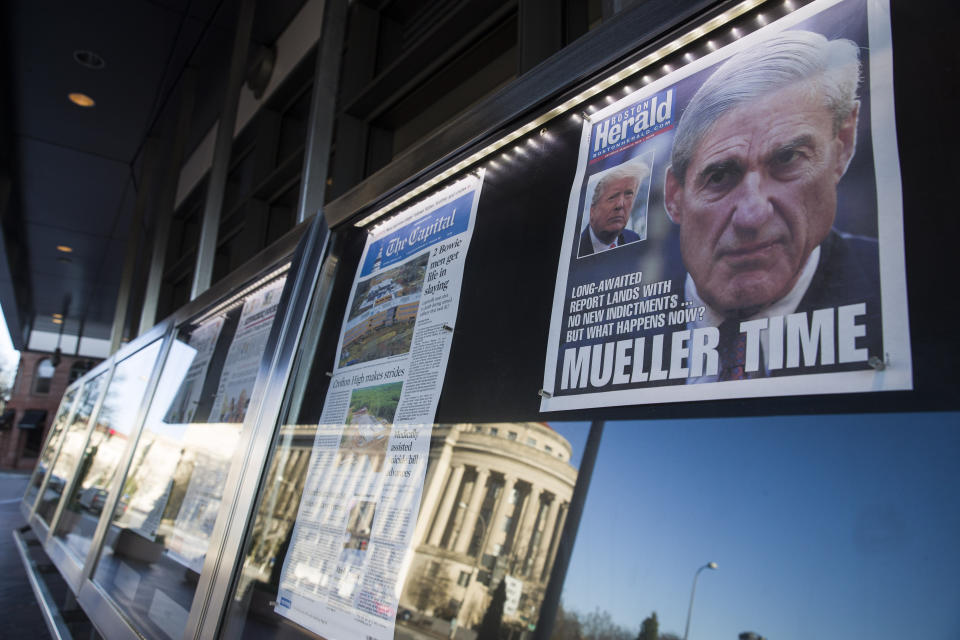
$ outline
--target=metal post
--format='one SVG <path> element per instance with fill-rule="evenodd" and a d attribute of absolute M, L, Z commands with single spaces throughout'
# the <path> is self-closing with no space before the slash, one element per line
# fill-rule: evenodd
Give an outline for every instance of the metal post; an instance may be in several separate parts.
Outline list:
<path fill-rule="evenodd" d="M 306 143 L 296 222 L 300 223 L 319 212 L 324 203 L 335 114 L 338 85 L 344 38 L 348 0 L 328 0 L 325 6 L 317 52 Z"/>
<path fill-rule="evenodd" d="M 180 83 L 180 102 L 175 133 L 168 159 L 164 181 L 159 197 L 154 228 L 154 240 L 147 282 L 139 325 L 140 336 L 154 326 L 163 278 L 163 272 L 169 237 L 171 220 L 175 206 L 176 192 L 195 101 L 197 71 L 191 67 L 187 67 Z"/>
<path fill-rule="evenodd" d="M 149 201 L 155 168 L 157 151 L 157 139 L 150 137 L 146 141 L 140 178 L 133 214 L 128 232 L 127 243 L 114 315 L 111 337 L 110 354 L 116 352 L 121 345 L 131 294 L 132 283 L 139 249 L 141 228 L 145 210 Z"/>
<path fill-rule="evenodd" d="M 213 158 L 206 190 L 203 218 L 198 246 L 190 299 L 195 299 L 211 285 L 220 220 L 233 142 L 239 99 L 245 76 L 248 50 L 256 4 L 255 0 L 242 0 L 239 9 L 227 86 L 218 124 Z"/>
<path fill-rule="evenodd" d="M 537 625 L 533 637 L 537 640 L 550 638 L 557 612 L 567 571 L 584 506 L 603 433 L 604 421 L 592 421 L 578 472 L 577 481 L 570 503 L 562 534 L 541 607 Z"/>
<path fill-rule="evenodd" d="M 717 566 L 715 562 L 710 562 L 699 568 L 695 574 L 692 587 L 684 635 L 682 640 L 687 640 L 691 619 L 697 580 L 701 572 L 706 569 L 716 570 Z"/>

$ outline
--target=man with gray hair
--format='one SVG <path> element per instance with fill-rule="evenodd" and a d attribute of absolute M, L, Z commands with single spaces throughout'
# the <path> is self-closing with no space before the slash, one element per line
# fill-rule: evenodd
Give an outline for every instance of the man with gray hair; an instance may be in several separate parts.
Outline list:
<path fill-rule="evenodd" d="M 589 222 L 584 227 L 580 235 L 578 258 L 590 255 L 640 240 L 640 236 L 635 232 L 627 228 L 639 186 L 650 173 L 649 167 L 644 162 L 632 161 L 607 171 L 595 186 L 590 205 Z"/>
<path fill-rule="evenodd" d="M 769 361 L 770 345 L 766 329 L 760 339 L 763 357 L 750 364 L 744 361 L 742 344 L 729 343 L 745 339 L 741 322 L 866 302 L 865 315 L 879 322 L 878 257 L 876 241 L 842 234 L 832 229 L 837 210 L 837 187 L 854 154 L 860 104 L 857 97 L 860 69 L 857 45 L 846 39 L 828 40 L 820 34 L 798 30 L 781 32 L 734 55 L 717 68 L 692 97 L 678 125 L 665 182 L 664 203 L 671 220 L 679 226 L 680 250 L 686 270 L 685 297 L 706 311 L 695 325 L 720 327 L 720 373 L 689 381 L 702 382 L 776 375 L 783 363 Z M 879 326 L 867 335 L 879 339 Z"/>

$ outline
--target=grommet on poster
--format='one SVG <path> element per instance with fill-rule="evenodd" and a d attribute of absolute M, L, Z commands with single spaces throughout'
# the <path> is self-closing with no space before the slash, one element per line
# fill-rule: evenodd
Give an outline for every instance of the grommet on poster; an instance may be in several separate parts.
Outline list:
<path fill-rule="evenodd" d="M 538 396 L 540 397 L 547 398 L 551 398 L 552 394 L 544 389 L 540 389 L 538 392 Z"/>
<path fill-rule="evenodd" d="M 583 119 L 587 121 L 590 121 L 591 117 L 590 118 L 590 114 L 585 111 L 583 111 L 582 114 Z"/>
<path fill-rule="evenodd" d="M 442 329 L 449 332 L 453 332 L 454 328 L 446 323 L 442 323 Z"/>
<path fill-rule="evenodd" d="M 328 372 L 330 371 L 324 373 L 328 377 L 332 378 L 333 376 L 332 372 Z"/>
<path fill-rule="evenodd" d="M 868 360 L 868 364 L 877 371 L 882 371 L 886 368 L 889 363 L 889 354 L 885 354 L 886 358 L 882 359 L 877 356 L 871 356 Z"/>

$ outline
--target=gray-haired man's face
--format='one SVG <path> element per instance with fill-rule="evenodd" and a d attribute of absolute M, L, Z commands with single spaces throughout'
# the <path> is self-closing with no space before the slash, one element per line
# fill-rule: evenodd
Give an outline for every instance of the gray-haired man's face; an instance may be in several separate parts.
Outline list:
<path fill-rule="evenodd" d="M 612 243 L 627 225 L 637 191 L 637 180 L 628 177 L 610 181 L 605 184 L 598 200 L 591 206 L 589 220 L 594 233 L 601 241 Z"/>
<path fill-rule="evenodd" d="M 793 288 L 810 254 L 828 234 L 836 214 L 836 188 L 854 151 L 857 108 L 835 134 L 833 118 L 814 84 L 805 82 L 782 89 L 732 110 L 718 118 L 698 145 L 682 182 L 668 170 L 666 185 L 666 205 L 673 220 L 679 224 L 682 256 L 702 299 L 719 311 L 730 314 L 764 308 L 786 295 Z"/>

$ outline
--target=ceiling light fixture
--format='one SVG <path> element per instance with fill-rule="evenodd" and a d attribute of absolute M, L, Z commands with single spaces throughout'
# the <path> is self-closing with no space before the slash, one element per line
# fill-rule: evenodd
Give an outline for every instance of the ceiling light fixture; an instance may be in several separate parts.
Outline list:
<path fill-rule="evenodd" d="M 83 67 L 94 70 L 102 70 L 105 66 L 105 60 L 98 54 L 92 51 L 86 50 L 77 50 L 73 52 L 73 59 Z"/>
<path fill-rule="evenodd" d="M 58 324 L 58 325 L 63 323 L 63 319 L 61 318 L 56 318 L 56 317 L 52 319 L 53 324 Z"/>
<path fill-rule="evenodd" d="M 56 313 L 52 314 L 52 317 L 56 319 L 62 319 L 63 317 L 64 316 L 60 313 Z"/>
<path fill-rule="evenodd" d="M 77 92 L 68 94 L 68 99 L 77 106 L 88 108 L 95 106 L 95 101 L 89 96 L 85 94 Z"/>
<path fill-rule="evenodd" d="M 59 251 L 65 253 L 71 253 L 73 252 L 73 248 L 69 246 L 65 245 L 57 245 L 56 248 Z"/>

